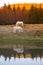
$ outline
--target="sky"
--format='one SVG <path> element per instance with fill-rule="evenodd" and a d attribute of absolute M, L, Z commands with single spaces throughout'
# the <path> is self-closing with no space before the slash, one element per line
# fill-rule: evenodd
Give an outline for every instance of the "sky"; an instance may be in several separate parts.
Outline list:
<path fill-rule="evenodd" d="M 43 0 L 0 0 L 0 7 L 4 5 L 4 3 L 8 4 L 9 2 L 9 4 L 20 3 L 43 3 Z"/>

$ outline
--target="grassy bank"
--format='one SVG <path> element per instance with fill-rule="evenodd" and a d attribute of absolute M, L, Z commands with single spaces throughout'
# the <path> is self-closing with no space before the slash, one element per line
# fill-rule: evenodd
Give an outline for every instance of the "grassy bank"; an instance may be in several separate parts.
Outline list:
<path fill-rule="evenodd" d="M 43 38 L 39 37 L 37 37 L 31 36 L 31 37 L 23 33 L 19 34 L 9 33 L 0 33 L 0 48 L 2 46 L 3 48 L 4 44 L 7 48 L 8 46 L 11 47 L 14 45 L 21 45 L 28 46 L 30 48 L 43 48 Z"/>
<path fill-rule="evenodd" d="M 43 48 L 43 24 L 25 24 L 23 28 L 24 32 L 22 33 L 17 33 L 15 34 L 11 31 L 13 31 L 13 26 L 15 25 L 6 25 L 0 26 L 0 47 L 9 47 L 9 48 L 14 46 L 15 45 L 22 45 L 26 47 L 27 45 L 29 49 L 30 48 Z"/>

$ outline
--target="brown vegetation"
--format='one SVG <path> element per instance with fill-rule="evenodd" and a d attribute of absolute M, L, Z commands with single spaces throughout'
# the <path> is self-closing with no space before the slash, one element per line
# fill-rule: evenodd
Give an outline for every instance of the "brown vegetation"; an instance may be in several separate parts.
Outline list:
<path fill-rule="evenodd" d="M 24 32 L 24 34 L 31 36 L 39 36 L 43 37 L 43 24 L 24 24 L 23 28 Z M 13 30 L 13 26 L 15 25 L 4 25 L 2 26 L 1 24 L 0 28 L 0 32 L 3 33 L 10 33 L 11 32 L 12 34 Z"/>

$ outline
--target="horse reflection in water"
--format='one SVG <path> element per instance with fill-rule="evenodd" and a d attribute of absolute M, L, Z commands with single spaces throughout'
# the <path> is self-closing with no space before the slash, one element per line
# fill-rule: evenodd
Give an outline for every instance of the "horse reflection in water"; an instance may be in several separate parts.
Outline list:
<path fill-rule="evenodd" d="M 33 60 L 35 56 L 37 58 L 38 57 L 42 58 L 43 56 L 43 49 L 25 49 L 27 50 L 23 49 L 25 50 L 21 53 L 19 53 L 13 49 L 6 49 L 2 48 L 4 49 L 0 48 L 0 57 L 2 54 L 5 58 L 5 62 L 6 61 L 8 56 L 10 61 L 11 57 L 18 58 L 33 58 Z"/>
<path fill-rule="evenodd" d="M 14 52 L 15 51 L 18 53 L 23 53 L 25 51 L 21 48 L 14 48 Z"/>

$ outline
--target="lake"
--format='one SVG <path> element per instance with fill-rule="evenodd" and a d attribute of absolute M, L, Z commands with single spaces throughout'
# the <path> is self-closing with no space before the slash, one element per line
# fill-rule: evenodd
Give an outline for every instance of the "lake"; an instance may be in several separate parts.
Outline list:
<path fill-rule="evenodd" d="M 20 48 L 16 47 L 18 48 L 9 48 L 11 49 L 5 48 L 0 48 L 0 65 L 43 65 L 43 49 L 32 49 Z"/>

